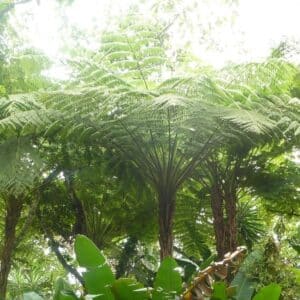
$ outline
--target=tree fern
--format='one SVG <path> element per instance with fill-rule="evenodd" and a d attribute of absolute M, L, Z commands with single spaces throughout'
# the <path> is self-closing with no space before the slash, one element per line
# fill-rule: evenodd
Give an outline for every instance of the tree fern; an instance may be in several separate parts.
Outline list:
<path fill-rule="evenodd" d="M 101 48 L 104 58 L 104 64 L 107 64 L 110 68 L 112 70 L 126 78 L 134 80 L 135 84 L 141 84 L 148 88 L 148 80 L 151 75 L 153 76 L 158 73 L 161 67 L 166 61 L 166 57 L 164 51 L 161 46 L 161 41 L 158 35 L 159 29 L 152 26 L 140 24 L 137 21 L 133 22 L 129 19 L 122 24 L 120 30 L 116 33 L 107 32 L 103 35 Z"/>
<path fill-rule="evenodd" d="M 155 39 L 156 34 L 149 27 L 125 24 L 118 33 L 104 33 L 100 51 L 91 59 L 77 63 L 78 68 L 77 77 L 65 90 L 44 94 L 42 98 L 43 104 L 49 111 L 57 111 L 55 115 L 61 117 L 46 132 L 46 136 L 57 132 L 64 140 L 68 139 L 81 143 L 87 143 L 108 149 L 116 156 L 125 157 L 139 171 L 141 176 L 153 189 L 157 196 L 160 210 L 167 215 L 161 218 L 161 225 L 173 214 L 177 191 L 200 163 L 208 156 L 210 152 L 230 143 L 250 143 L 254 145 L 261 138 L 271 138 L 281 134 L 278 125 L 281 115 L 271 95 L 286 95 L 293 69 L 289 67 L 287 75 L 282 72 L 280 62 L 274 61 L 256 65 L 236 67 L 233 74 L 232 70 L 223 70 L 218 73 L 187 78 L 171 78 L 164 82 L 159 77 L 163 77 L 164 61 L 156 60 L 155 55 L 159 50 L 159 40 Z M 284 83 L 275 88 L 273 80 L 280 80 Z M 167 227 L 169 231 L 173 224 L 169 219 Z M 239 77 L 235 75 L 237 71 L 241 73 Z M 262 77 L 266 77 L 266 81 L 262 83 Z"/>

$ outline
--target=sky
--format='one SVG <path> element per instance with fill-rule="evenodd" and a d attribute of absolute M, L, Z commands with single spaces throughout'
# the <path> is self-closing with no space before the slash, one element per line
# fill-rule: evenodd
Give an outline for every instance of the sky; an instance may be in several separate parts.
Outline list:
<path fill-rule="evenodd" d="M 231 5 L 225 4 L 223 0 L 201 0 L 196 8 L 190 8 L 189 4 L 193 1 L 183 0 L 176 6 L 174 14 L 180 15 L 189 7 L 187 20 L 193 29 L 191 30 L 182 23 L 174 24 L 169 31 L 172 42 L 176 47 L 183 47 L 188 43 L 193 54 L 206 63 L 220 68 L 229 62 L 240 62 L 264 59 L 270 54 L 270 49 L 277 46 L 283 40 L 287 39 L 300 41 L 300 20 L 299 16 L 300 6 L 300 0 L 241 0 L 236 4 Z M 101 31 L 111 25 L 111 17 L 117 20 L 126 14 L 130 6 L 140 2 L 140 11 L 146 18 L 150 16 L 149 1 L 129 0 L 75 0 L 73 4 L 58 12 L 56 1 L 51 0 L 32 1 L 28 4 L 21 5 L 17 8 L 15 20 L 30 43 L 43 51 L 56 62 L 56 75 L 63 72 L 63 68 L 59 70 L 59 62 L 61 58 L 61 48 L 65 40 L 62 29 L 67 22 L 81 29 L 90 31 L 96 28 Z M 224 24 L 210 27 L 212 22 L 227 18 Z M 204 29 L 209 31 L 209 38 L 202 39 Z M 208 45 L 210 39 L 218 45 L 213 47 Z M 293 58 L 300 63 L 300 55 Z M 167 14 L 166 18 L 171 17 Z"/>

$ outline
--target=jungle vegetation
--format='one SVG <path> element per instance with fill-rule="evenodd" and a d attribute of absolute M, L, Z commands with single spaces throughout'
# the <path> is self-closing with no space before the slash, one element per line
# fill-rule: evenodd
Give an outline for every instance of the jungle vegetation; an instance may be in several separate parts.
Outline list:
<path fill-rule="evenodd" d="M 141 15 L 142 0 L 131 7 L 119 18 L 112 18 L 104 29 L 82 30 L 68 23 L 67 13 L 77 1 L 55 1 L 56 13 L 63 15 L 65 23 L 61 30 L 65 38 L 58 61 L 29 43 L 19 16 L 26 7 L 38 7 L 43 1 L 7 1 L 0 2 L 0 295 L 0 299 L 177 299 L 193 281 L 197 273 L 242 246 L 246 247 L 247 255 L 231 274 L 211 283 L 210 299 L 300 299 L 300 177 L 299 152 L 300 130 L 300 65 L 290 58 L 299 45 L 285 39 L 275 46 L 263 60 L 227 63 L 220 67 L 215 67 L 196 57 L 188 47 L 176 48 L 172 42 L 172 28 L 181 28 L 184 37 L 189 27 L 189 12 L 202 6 L 191 0 L 191 7 L 181 15 L 174 9 L 185 1 L 152 1 L 148 19 Z M 48 75 L 60 63 L 67 73 L 65 78 Z M 211 40 L 210 31 L 200 26 L 203 31 L 203 43 Z M 224 1 L 230 7 L 236 6 L 235 1 Z M 221 26 L 219 21 L 213 20 L 211 26 Z"/>

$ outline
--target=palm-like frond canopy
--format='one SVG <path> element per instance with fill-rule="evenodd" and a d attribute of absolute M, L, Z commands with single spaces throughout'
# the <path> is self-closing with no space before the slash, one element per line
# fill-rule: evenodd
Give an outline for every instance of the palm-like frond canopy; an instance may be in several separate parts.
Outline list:
<path fill-rule="evenodd" d="M 176 77 L 162 80 L 169 71 L 165 60 L 157 59 L 163 57 L 161 36 L 153 33 L 149 27 L 143 30 L 139 27 L 137 36 L 131 33 L 137 31 L 132 24 L 126 24 L 119 35 L 108 33 L 103 36 L 102 47 L 93 57 L 77 62 L 71 62 L 77 71 L 74 80 L 62 90 L 40 94 L 40 103 L 35 108 L 25 107 L 20 111 L 4 117 L 0 123 L 3 137 L 23 135 L 25 136 L 43 133 L 46 138 L 58 138 L 64 141 L 74 141 L 75 143 L 88 144 L 96 149 L 106 149 L 116 156 L 131 163 L 138 171 L 143 179 L 152 186 L 158 197 L 161 210 L 170 223 L 173 216 L 167 209 L 174 210 L 176 193 L 182 184 L 209 153 L 229 144 L 252 144 L 277 137 L 281 138 L 284 130 L 289 131 L 291 126 L 287 127 L 287 120 L 293 120 L 293 130 L 297 131 L 299 116 L 290 107 L 290 93 L 297 70 L 292 66 L 279 59 L 273 59 L 261 64 L 251 64 L 224 69 L 214 74 L 180 78 Z M 163 224 L 167 227 L 172 225 Z"/>

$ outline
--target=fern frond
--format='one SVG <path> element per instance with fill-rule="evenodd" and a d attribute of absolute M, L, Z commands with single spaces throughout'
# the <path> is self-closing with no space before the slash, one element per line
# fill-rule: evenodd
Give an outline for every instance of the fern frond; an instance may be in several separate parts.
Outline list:
<path fill-rule="evenodd" d="M 11 194 L 17 195 L 26 193 L 33 187 L 35 186 L 35 182 L 37 178 L 41 173 L 42 167 L 42 163 L 37 150 L 31 144 L 28 138 L 12 138 L 3 143 L 0 144 L 0 161 L 1 165 L 0 178 L 0 191 L 2 195 Z"/>
<path fill-rule="evenodd" d="M 50 126 L 52 122 L 58 119 L 61 115 L 58 111 L 44 108 L 37 100 L 35 94 L 26 94 L 22 95 L 18 94 L 16 95 L 11 95 L 7 98 L 0 99 L 0 140 L 19 136 L 37 135 L 45 131 L 46 126 Z"/>

